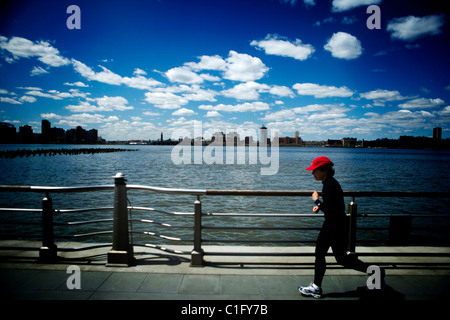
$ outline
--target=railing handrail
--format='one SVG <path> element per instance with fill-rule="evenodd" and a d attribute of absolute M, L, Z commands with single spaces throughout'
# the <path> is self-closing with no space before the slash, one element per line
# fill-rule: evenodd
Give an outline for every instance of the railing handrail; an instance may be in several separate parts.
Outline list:
<path fill-rule="evenodd" d="M 281 190 L 206 190 L 206 195 L 211 196 L 310 196 L 315 190 L 309 191 Z M 450 192 L 432 192 L 410 191 L 343 191 L 344 197 L 450 197 Z M 321 193 L 319 190 L 319 196 Z"/>
<path fill-rule="evenodd" d="M 136 190 L 147 191 L 157 193 L 185 195 L 208 196 L 289 196 L 310 196 L 314 190 L 235 190 L 186 189 L 180 188 L 169 188 L 140 185 L 133 185 L 129 184 L 125 186 L 129 190 Z M 29 186 L 7 185 L 0 185 L 0 192 L 32 192 L 45 193 L 50 192 L 54 193 L 77 192 L 82 192 L 108 190 L 114 190 L 114 185 L 75 186 L 62 187 L 54 186 Z M 432 197 L 436 198 L 443 197 L 450 197 L 450 191 L 343 191 L 344 197 Z"/>
<path fill-rule="evenodd" d="M 48 193 L 54 193 L 77 192 L 99 191 L 106 190 L 114 190 L 114 185 L 105 185 L 83 186 L 70 186 L 66 187 L 50 186 L 29 186 L 7 185 L 0 185 L 0 192 L 25 192 Z"/>
<path fill-rule="evenodd" d="M 244 227 L 237 227 L 209 225 L 202 225 L 202 217 L 213 216 L 230 216 L 243 217 L 247 216 L 260 217 L 323 217 L 323 214 L 298 214 L 248 213 L 210 213 L 202 211 L 202 204 L 199 197 L 206 196 L 243 196 L 310 197 L 313 191 L 303 190 L 221 190 L 199 189 L 168 188 L 140 185 L 127 185 L 124 174 L 119 173 L 114 176 L 115 185 L 69 186 L 65 187 L 51 186 L 34 186 L 0 185 L 0 192 L 33 192 L 46 194 L 42 200 L 42 209 L 30 209 L 0 208 L 0 211 L 20 212 L 18 211 L 42 213 L 42 246 L 39 250 L 42 261 L 54 261 L 56 257 L 57 246 L 54 242 L 53 226 L 58 224 L 53 222 L 53 214 L 58 213 L 69 213 L 99 210 L 114 210 L 114 218 L 91 221 L 86 221 L 71 223 L 71 225 L 113 221 L 113 231 L 102 231 L 76 235 L 76 237 L 82 237 L 100 234 L 113 233 L 112 249 L 108 253 L 108 265 L 130 265 L 134 263 L 133 248 L 133 241 L 129 242 L 129 234 L 141 233 L 169 240 L 184 241 L 181 237 L 172 237 L 148 231 L 135 231 L 128 229 L 128 224 L 137 219 L 131 219 L 131 210 L 137 210 L 152 211 L 166 214 L 194 216 L 193 230 L 193 249 L 191 253 L 191 266 L 202 266 L 204 254 L 214 255 L 214 252 L 204 252 L 202 248 L 202 242 L 265 242 L 266 240 L 232 239 L 208 239 L 202 238 L 202 229 L 248 229 Z M 128 205 L 127 191 L 142 191 L 162 194 L 195 196 L 194 212 L 171 212 L 153 208 L 141 207 Z M 355 252 L 357 207 L 354 198 L 359 197 L 397 197 L 450 198 L 450 191 L 343 191 L 343 196 L 352 198 L 348 206 L 349 228 L 348 251 Z M 50 193 L 64 193 L 102 191 L 114 191 L 114 207 L 70 209 L 54 209 Z M 285 230 L 297 228 L 272 227 L 253 227 L 253 229 L 264 230 Z M 272 242 L 300 242 L 297 240 L 283 240 L 277 239 Z M 164 226 L 170 225 L 149 220 L 139 222 L 155 223 Z M 165 248 L 150 244 L 144 244 L 164 251 Z M 410 224 L 410 215 L 405 221 Z M 169 226 L 178 228 L 187 226 Z M 313 242 L 307 239 L 302 242 Z"/>

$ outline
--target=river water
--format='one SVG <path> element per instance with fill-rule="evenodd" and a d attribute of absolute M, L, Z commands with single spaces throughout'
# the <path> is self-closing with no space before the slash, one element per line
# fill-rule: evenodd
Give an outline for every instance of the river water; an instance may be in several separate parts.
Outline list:
<path fill-rule="evenodd" d="M 328 156 L 335 163 L 336 177 L 345 191 L 450 191 L 450 151 L 440 150 L 410 150 L 323 148 L 278 148 L 278 154 L 271 153 L 272 163 L 268 164 L 257 158 L 256 163 L 250 161 L 252 150 L 248 148 L 233 149 L 244 153 L 246 161 L 240 164 L 236 158 L 227 165 L 224 152 L 224 164 L 217 163 L 207 164 L 205 153 L 201 154 L 200 163 L 195 164 L 193 151 L 191 163 L 177 164 L 173 146 L 116 146 L 139 151 L 70 155 L 16 157 L 12 159 L 0 159 L 0 185 L 75 186 L 114 184 L 114 174 L 121 171 L 126 177 L 127 183 L 159 187 L 198 189 L 283 190 L 321 190 L 322 184 L 314 180 L 310 171 L 304 170 L 316 156 Z M 363 230 L 368 227 L 385 228 L 389 227 L 389 218 L 371 218 L 370 213 L 394 214 L 433 215 L 429 218 L 413 218 L 413 231 L 410 244 L 450 245 L 450 199 L 418 198 L 357 198 L 358 212 L 370 215 L 358 219 L 358 244 L 386 244 L 387 230 Z M 299 214 L 312 213 L 313 204 L 310 197 L 219 197 L 205 196 L 201 198 L 203 212 L 226 213 L 290 213 Z M 280 240 L 300 240 L 307 244 L 317 238 L 317 230 L 273 230 L 261 232 L 245 230 L 236 231 L 224 230 L 204 230 L 203 239 L 229 239 L 256 240 L 275 245 Z M 323 220 L 319 218 L 204 217 L 204 224 L 210 226 L 273 226 L 318 228 Z M 157 194 L 140 191 L 128 191 L 128 197 L 131 205 L 158 208 L 166 211 L 193 212 L 196 196 L 180 196 Z M 113 191 L 84 193 L 51 194 L 55 209 L 109 207 L 113 205 Z M 10 232 L 19 233 L 28 238 L 35 234 L 39 235 L 39 225 L 27 225 L 22 222 L 40 223 L 40 215 L 35 213 L 0 213 L 1 232 L 5 234 Z M 0 194 L 0 207 L 40 208 L 43 195 L 32 193 L 4 193 Z M 193 216 L 175 216 L 145 211 L 131 210 L 132 219 L 149 219 L 179 226 L 192 226 Z M 152 224 L 133 223 L 133 231 L 147 231 L 185 239 L 192 239 L 192 231 L 188 229 L 171 229 Z M 112 210 L 54 215 L 57 222 L 112 218 Z M 111 223 L 83 225 L 76 227 L 55 226 L 55 235 L 79 234 L 107 229 L 111 230 Z M 110 148 L 113 146 L 21 145 L 0 145 L 0 150 L 63 148 Z M 165 243 L 169 241 L 150 236 L 133 233 L 133 241 L 144 243 Z M 92 237 L 82 238 L 84 241 L 111 242 L 111 234 Z M 270 166 L 277 171 L 270 175 L 263 175 L 261 170 Z M 7 223 L 12 221 L 22 223 L 18 226 Z M 275 165 L 275 155 L 279 161 Z"/>

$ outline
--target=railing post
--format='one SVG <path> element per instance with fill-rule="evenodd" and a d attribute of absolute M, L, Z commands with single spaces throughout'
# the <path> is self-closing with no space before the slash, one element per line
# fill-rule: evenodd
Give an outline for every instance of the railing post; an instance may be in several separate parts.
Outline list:
<path fill-rule="evenodd" d="M 352 199 L 348 206 L 349 221 L 348 238 L 348 246 L 347 251 L 353 253 L 355 252 L 356 244 L 356 237 L 357 209 L 357 205 L 354 200 L 353 196 Z"/>
<path fill-rule="evenodd" d="M 54 242 L 53 217 L 54 212 L 52 202 L 48 192 L 42 201 L 42 245 L 39 251 L 39 260 L 44 263 L 53 262 L 57 259 L 57 247 Z"/>
<path fill-rule="evenodd" d="M 204 254 L 203 250 L 201 246 L 201 240 L 202 218 L 202 207 L 199 195 L 194 203 L 194 247 L 191 253 L 191 262 L 190 267 L 202 267 L 204 262 L 203 258 Z"/>
<path fill-rule="evenodd" d="M 135 264 L 135 261 L 133 253 L 133 247 L 129 240 L 128 222 L 127 199 L 126 181 L 125 177 L 122 173 L 118 173 L 114 176 L 115 180 L 114 203 L 113 234 L 113 248 L 108 252 L 107 261 L 107 266 L 125 266 L 127 267 Z"/>

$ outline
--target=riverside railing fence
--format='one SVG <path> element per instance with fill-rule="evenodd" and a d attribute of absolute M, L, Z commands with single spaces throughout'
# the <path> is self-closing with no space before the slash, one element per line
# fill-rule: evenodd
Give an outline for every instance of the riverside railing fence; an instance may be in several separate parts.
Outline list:
<path fill-rule="evenodd" d="M 214 255 L 293 256 L 311 256 L 315 253 L 304 252 L 298 253 L 277 250 L 277 246 L 272 246 L 273 251 L 256 252 L 240 251 L 236 245 L 234 252 L 221 252 L 205 251 L 204 243 L 267 243 L 267 239 L 254 240 L 256 239 L 210 238 L 204 237 L 204 231 L 213 232 L 219 230 L 223 232 L 241 231 L 320 230 L 318 227 L 301 226 L 301 218 L 323 219 L 323 214 L 250 213 L 248 208 L 242 208 L 243 212 L 237 213 L 213 213 L 203 212 L 201 198 L 218 196 L 227 197 L 311 197 L 312 191 L 229 190 L 179 189 L 127 184 L 123 173 L 117 173 L 114 177 L 114 185 L 81 186 L 77 187 L 19 186 L 0 186 L 0 192 L 21 192 L 44 193 L 41 209 L 9 208 L 0 208 L 0 213 L 33 213 L 41 214 L 41 233 L 42 245 L 38 247 L 10 246 L 0 246 L 0 250 L 39 250 L 39 259 L 43 262 L 54 262 L 58 260 L 57 251 L 76 251 L 104 247 L 112 247 L 107 253 L 107 266 L 129 266 L 135 264 L 133 246 L 149 247 L 175 254 L 191 255 L 191 266 L 203 266 L 205 255 Z M 344 191 L 344 197 L 352 198 L 348 205 L 348 250 L 351 254 L 356 252 L 357 218 L 365 215 L 359 215 L 355 199 L 364 197 L 429 198 L 450 198 L 450 192 L 410 192 L 364 191 Z M 194 209 L 190 212 L 175 212 L 147 207 L 131 206 L 126 192 L 140 191 L 165 194 L 172 196 L 186 195 L 196 197 L 188 206 Z M 57 235 L 58 238 L 77 238 L 111 234 L 112 243 L 97 243 L 75 248 L 59 248 L 55 242 L 54 225 L 67 226 L 100 223 L 112 223 L 112 229 L 104 230 L 72 235 Z M 51 194 L 55 193 L 94 192 L 99 191 L 114 191 L 113 207 L 106 207 L 71 209 L 54 209 Z M 370 214 L 370 217 L 381 218 L 390 218 L 387 243 L 391 245 L 406 245 L 411 231 L 411 222 L 414 217 L 439 218 L 448 219 L 448 216 L 428 214 Z M 204 224 L 202 220 L 207 217 L 223 221 L 223 217 L 238 219 L 245 217 L 252 219 L 256 218 L 271 219 L 296 218 L 300 222 L 295 226 L 277 225 L 271 221 L 269 226 L 253 225 L 249 226 L 215 225 Z M 130 215 L 131 210 L 188 217 L 192 223 L 188 225 L 174 225 L 147 219 L 133 219 Z M 190 229 L 193 233 L 193 238 L 186 239 L 179 237 L 168 236 L 149 231 L 139 231 L 133 228 L 133 223 L 152 224 L 167 228 Z M 52 221 L 55 215 L 90 212 L 91 211 L 113 211 L 113 217 L 109 218 L 61 223 Z M 191 250 L 178 250 L 156 244 L 133 242 L 133 234 L 142 234 L 163 239 L 164 241 L 189 243 L 193 246 Z M 310 240 L 276 239 L 269 242 L 276 243 L 295 243 L 314 242 Z M 20 234 L 1 234 L 2 238 L 15 236 L 21 238 Z M 374 255 L 399 255 L 399 253 L 383 252 Z M 373 255 L 373 253 L 358 252 L 357 255 Z M 403 255 L 417 255 L 417 253 L 402 252 Z M 28 224 L 27 219 L 22 219 L 21 225 Z M 365 230 L 377 229 L 369 227 Z"/>

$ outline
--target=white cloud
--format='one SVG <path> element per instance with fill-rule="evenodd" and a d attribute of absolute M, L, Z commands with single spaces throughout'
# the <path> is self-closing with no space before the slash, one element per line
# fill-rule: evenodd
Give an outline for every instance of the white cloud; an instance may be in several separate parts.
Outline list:
<path fill-rule="evenodd" d="M 445 22 L 445 15 L 429 15 L 431 16 L 419 17 L 411 16 L 399 18 L 395 18 L 388 23 L 386 30 L 391 32 L 391 38 L 396 39 L 407 41 L 413 41 L 419 38 L 429 35 L 436 35 L 441 33 L 441 28 Z"/>
<path fill-rule="evenodd" d="M 102 134 L 102 136 L 107 136 L 111 140 L 121 140 L 144 139 L 146 140 L 152 137 L 156 138 L 159 134 L 160 130 L 156 129 L 155 125 L 152 123 L 140 121 L 135 121 L 131 122 L 126 120 L 112 119 L 105 119 L 102 124 L 99 130 Z"/>
<path fill-rule="evenodd" d="M 157 107 L 163 109 L 177 109 L 186 104 L 190 101 L 188 99 L 178 96 L 170 92 L 148 92 L 144 94 L 146 96 L 145 100 L 149 103 L 153 104 Z"/>
<path fill-rule="evenodd" d="M 327 119 L 340 118 L 346 116 L 346 112 L 352 110 L 344 107 L 344 104 L 315 104 L 307 106 L 293 108 L 291 109 L 286 109 L 265 114 L 265 118 L 259 119 L 266 122 L 271 121 L 276 121 L 293 120 L 298 118 L 300 114 L 302 119 L 313 120 L 320 120 Z"/>
<path fill-rule="evenodd" d="M 360 93 L 360 97 L 370 100 L 374 100 L 374 105 L 377 106 L 384 106 L 386 102 L 391 101 L 395 101 L 404 100 L 408 98 L 409 97 L 403 97 L 400 93 L 399 91 L 392 91 L 380 89 L 375 90 L 364 93 Z"/>
<path fill-rule="evenodd" d="M 68 116 L 64 116 L 58 115 L 54 113 L 45 113 L 40 115 L 42 118 L 49 119 L 55 119 L 60 121 L 56 125 L 63 125 L 71 127 L 82 126 L 86 126 L 86 124 L 100 123 L 112 121 L 117 121 L 118 119 L 115 115 L 107 118 L 104 116 L 99 114 L 79 113 Z"/>
<path fill-rule="evenodd" d="M 26 96 L 23 96 L 18 100 L 30 103 L 33 103 L 37 101 L 38 100 L 34 97 L 28 96 L 24 95 Z"/>
<path fill-rule="evenodd" d="M 21 88 L 23 89 L 27 89 L 31 90 L 24 93 L 29 96 L 34 96 L 52 99 L 55 100 L 61 100 L 67 98 L 73 98 L 77 97 L 82 98 L 86 98 L 89 93 L 85 93 L 81 92 L 77 89 L 70 89 L 69 92 L 60 92 L 56 90 L 49 90 L 45 92 L 40 88 L 36 88 L 31 87 L 27 88 Z"/>
<path fill-rule="evenodd" d="M 248 81 L 250 82 L 240 83 L 229 89 L 224 90 L 220 92 L 223 96 L 234 98 L 238 100 L 258 100 L 260 96 L 260 93 L 269 93 L 276 96 L 281 97 L 294 97 L 295 95 L 293 91 L 289 88 L 285 86 L 279 86 L 275 85 L 271 86 L 266 84 L 262 84 L 252 81 Z"/>
<path fill-rule="evenodd" d="M 257 83 L 253 81 L 238 84 L 232 88 L 222 91 L 221 94 L 227 97 L 231 97 L 240 100 L 259 100 L 259 92 L 266 92 L 270 89 L 269 85 Z"/>
<path fill-rule="evenodd" d="M 160 116 L 161 114 L 157 112 L 147 111 L 143 112 L 143 115 L 148 116 Z"/>
<path fill-rule="evenodd" d="M 226 61 L 221 57 L 217 55 L 213 56 L 208 56 L 204 55 L 199 57 L 200 58 L 200 62 L 196 63 L 191 62 L 184 64 L 192 69 L 197 71 L 202 70 L 217 70 L 224 71 L 226 68 Z"/>
<path fill-rule="evenodd" d="M 39 61 L 45 64 L 53 67 L 57 67 L 70 64 L 70 60 L 61 56 L 58 50 L 52 46 L 48 42 L 42 41 L 34 43 L 27 39 L 20 37 L 13 37 L 9 40 L 5 37 L 0 37 L 0 48 L 9 51 L 12 55 L 14 60 L 21 58 L 26 58 L 37 57 Z"/>
<path fill-rule="evenodd" d="M 8 103 L 13 104 L 22 104 L 21 102 L 11 98 L 7 97 L 0 97 L 0 102 Z"/>
<path fill-rule="evenodd" d="M 70 86 L 85 87 L 90 87 L 82 82 L 78 81 L 78 82 L 71 83 L 67 82 L 64 83 L 64 85 Z"/>
<path fill-rule="evenodd" d="M 247 54 L 238 53 L 230 49 L 228 58 L 224 59 L 218 55 L 210 56 L 200 56 L 200 61 L 196 63 L 192 62 L 185 63 L 183 67 L 174 68 L 165 73 L 171 82 L 179 82 L 191 84 L 204 82 L 202 80 L 213 81 L 220 81 L 219 77 L 206 74 L 197 74 L 193 71 L 209 70 L 216 71 L 220 71 L 224 79 L 244 82 L 257 80 L 263 77 L 269 69 L 259 58 L 251 56 Z"/>
<path fill-rule="evenodd" d="M 97 111 L 97 107 L 93 105 L 86 101 L 82 101 L 84 102 L 81 102 L 77 105 L 69 105 L 65 107 L 67 109 L 71 111 L 72 112 L 95 112 Z"/>
<path fill-rule="evenodd" d="M 93 105 L 86 101 L 82 101 L 77 105 L 69 105 L 64 107 L 72 112 L 83 112 L 87 113 L 98 112 L 124 111 L 133 109 L 133 106 L 127 106 L 128 102 L 125 98 L 119 96 L 113 97 L 103 96 L 105 97 L 97 98 L 95 100 L 98 106 Z"/>
<path fill-rule="evenodd" d="M 361 93 L 360 96 L 363 98 L 371 100 L 381 100 L 392 101 L 406 99 L 397 91 L 390 91 L 388 90 L 378 89 L 376 90 L 370 91 L 365 93 Z"/>
<path fill-rule="evenodd" d="M 31 76 L 35 76 L 43 74 L 49 73 L 48 71 L 39 66 L 40 67 L 36 67 L 35 65 L 30 73 Z"/>
<path fill-rule="evenodd" d="M 216 76 L 215 76 L 208 74 L 202 73 L 204 74 L 200 74 L 199 76 L 206 81 L 212 81 L 210 82 L 219 81 L 222 79 L 220 77 Z"/>
<path fill-rule="evenodd" d="M 180 108 L 172 113 L 172 115 L 179 116 L 191 116 L 197 114 L 192 110 L 185 108 Z"/>
<path fill-rule="evenodd" d="M 438 98 L 434 99 L 421 98 L 417 99 L 414 99 L 399 105 L 400 108 L 405 109 L 425 109 L 430 108 L 441 107 L 446 104 L 445 103 L 442 99 Z"/>
<path fill-rule="evenodd" d="M 189 69 L 191 68 L 185 67 L 177 67 L 169 70 L 165 73 L 166 77 L 172 82 L 175 82 L 191 84 L 198 84 L 203 82 L 204 80 L 203 78 L 194 72 Z"/>
<path fill-rule="evenodd" d="M 332 11 L 334 12 L 338 12 L 350 10 L 359 6 L 363 6 L 375 4 L 375 5 L 379 4 L 383 1 L 381 0 L 333 0 L 332 5 Z"/>
<path fill-rule="evenodd" d="M 309 120 L 318 121 L 330 120 L 334 120 L 338 118 L 342 118 L 347 116 L 346 115 L 344 112 L 334 111 L 328 111 L 330 112 L 316 113 L 309 116 L 308 117 Z"/>
<path fill-rule="evenodd" d="M 226 60 L 227 64 L 226 69 L 223 76 L 225 79 L 232 80 L 240 81 L 244 82 L 257 80 L 263 77 L 269 69 L 259 58 L 250 56 L 251 55 L 238 53 L 232 50 L 229 52 L 229 56 Z"/>
<path fill-rule="evenodd" d="M 295 113 L 300 114 L 307 114 L 313 112 L 325 112 L 331 110 L 349 111 L 347 109 L 343 108 L 345 104 L 341 103 L 339 104 L 314 104 L 302 107 L 297 107 L 292 109 Z"/>
<path fill-rule="evenodd" d="M 124 98 L 120 96 L 113 97 L 105 96 L 101 98 L 96 98 L 97 103 L 99 107 L 99 111 L 114 111 L 116 110 L 121 111 L 130 110 L 134 108 L 131 106 L 127 106 L 128 102 L 127 99 Z"/>
<path fill-rule="evenodd" d="M 268 110 L 270 106 L 266 103 L 260 102 L 254 102 L 250 103 L 246 102 L 246 103 L 234 105 L 230 105 L 220 104 L 215 106 L 211 105 L 203 105 L 199 106 L 199 109 L 213 111 L 236 112 L 254 112 Z"/>
<path fill-rule="evenodd" d="M 32 96 L 24 95 L 18 99 L 17 98 L 17 94 L 13 92 L 8 92 L 7 90 L 1 89 L 0 90 L 0 94 L 8 94 L 12 96 L 13 97 L 0 97 L 0 102 L 20 105 L 24 103 L 25 102 L 29 103 L 33 103 L 37 101 L 37 99 L 36 98 Z"/>
<path fill-rule="evenodd" d="M 106 68 L 102 66 L 99 67 L 104 71 L 99 72 L 95 72 L 89 67 L 83 63 L 72 58 L 72 63 L 75 69 L 79 74 L 85 78 L 90 81 L 94 80 L 100 82 L 108 84 L 116 85 L 120 85 L 122 82 L 122 77 L 112 72 Z"/>
<path fill-rule="evenodd" d="M 289 109 L 285 109 L 287 110 L 274 111 L 276 112 L 268 113 L 264 116 L 266 117 L 259 119 L 266 122 L 271 121 L 281 121 L 291 119 L 293 119 L 298 116 L 296 114 L 293 110 Z"/>
<path fill-rule="evenodd" d="M 302 44 L 301 40 L 297 39 L 293 42 L 283 39 L 276 35 L 267 35 L 265 39 L 258 41 L 254 40 L 250 43 L 251 45 L 264 50 L 266 54 L 279 56 L 286 57 L 291 57 L 295 59 L 303 61 L 309 58 L 315 51 L 313 46 L 309 44 Z"/>
<path fill-rule="evenodd" d="M 71 60 L 75 70 L 76 71 L 85 78 L 90 81 L 96 81 L 108 84 L 115 85 L 119 85 L 123 84 L 129 87 L 140 89 L 150 89 L 156 86 L 162 85 L 161 83 L 155 80 L 150 78 L 146 78 L 141 75 L 137 75 L 133 77 L 123 77 L 119 75 L 114 73 L 108 69 L 102 66 L 99 67 L 103 70 L 100 72 L 94 72 L 91 68 L 87 66 L 83 63 L 74 59 Z"/>
<path fill-rule="evenodd" d="M 47 119 L 61 119 L 62 117 L 54 113 L 44 113 L 39 115 L 42 116 L 40 117 Z"/>
<path fill-rule="evenodd" d="M 366 118 L 360 119 L 361 123 L 365 124 L 369 127 L 373 127 L 376 126 L 385 128 L 389 128 L 396 129 L 394 128 L 410 129 L 423 128 L 426 121 L 434 117 L 431 113 L 424 111 L 420 111 L 401 110 L 397 111 L 393 111 L 383 114 L 375 113 L 371 112 L 364 115 L 368 117 Z"/>
<path fill-rule="evenodd" d="M 289 88 L 285 86 L 280 86 L 274 85 L 270 88 L 269 92 L 274 95 L 281 97 L 289 97 L 293 98 L 295 95 L 293 91 Z"/>
<path fill-rule="evenodd" d="M 205 117 L 213 118 L 216 117 L 222 117 L 222 116 L 219 112 L 215 111 L 208 111 Z"/>
<path fill-rule="evenodd" d="M 142 75 L 147 75 L 147 72 L 139 68 L 135 68 L 134 73 L 133 71 L 133 75 L 140 75 L 144 76 Z"/>
<path fill-rule="evenodd" d="M 362 53 L 362 47 L 360 41 L 354 36 L 344 32 L 338 32 L 333 34 L 333 36 L 329 39 L 327 43 L 324 47 L 325 50 L 331 52 L 332 56 L 338 58 L 349 60 L 358 58 Z"/>
<path fill-rule="evenodd" d="M 207 90 L 200 88 L 200 86 L 195 84 L 194 85 L 187 87 L 189 86 L 183 86 L 180 88 L 180 92 L 187 92 L 182 95 L 184 99 L 186 99 L 190 101 L 216 101 L 215 96 L 218 92 L 208 89 Z"/>
<path fill-rule="evenodd" d="M 145 90 L 151 89 L 151 88 L 162 85 L 160 82 L 150 78 L 146 78 L 140 75 L 136 75 L 138 76 L 130 77 L 123 77 L 122 79 L 122 83 L 127 86 L 133 88 Z"/>
<path fill-rule="evenodd" d="M 340 87 L 340 88 L 333 86 L 320 85 L 311 83 L 297 83 L 292 87 L 301 95 L 311 95 L 317 98 L 334 97 L 349 97 L 353 95 L 353 91 L 346 87 Z"/>
<path fill-rule="evenodd" d="M 26 92 L 26 95 L 36 96 L 53 99 L 54 100 L 62 100 L 62 98 L 58 93 L 58 92 L 47 93 L 37 90 L 33 90 Z"/>

